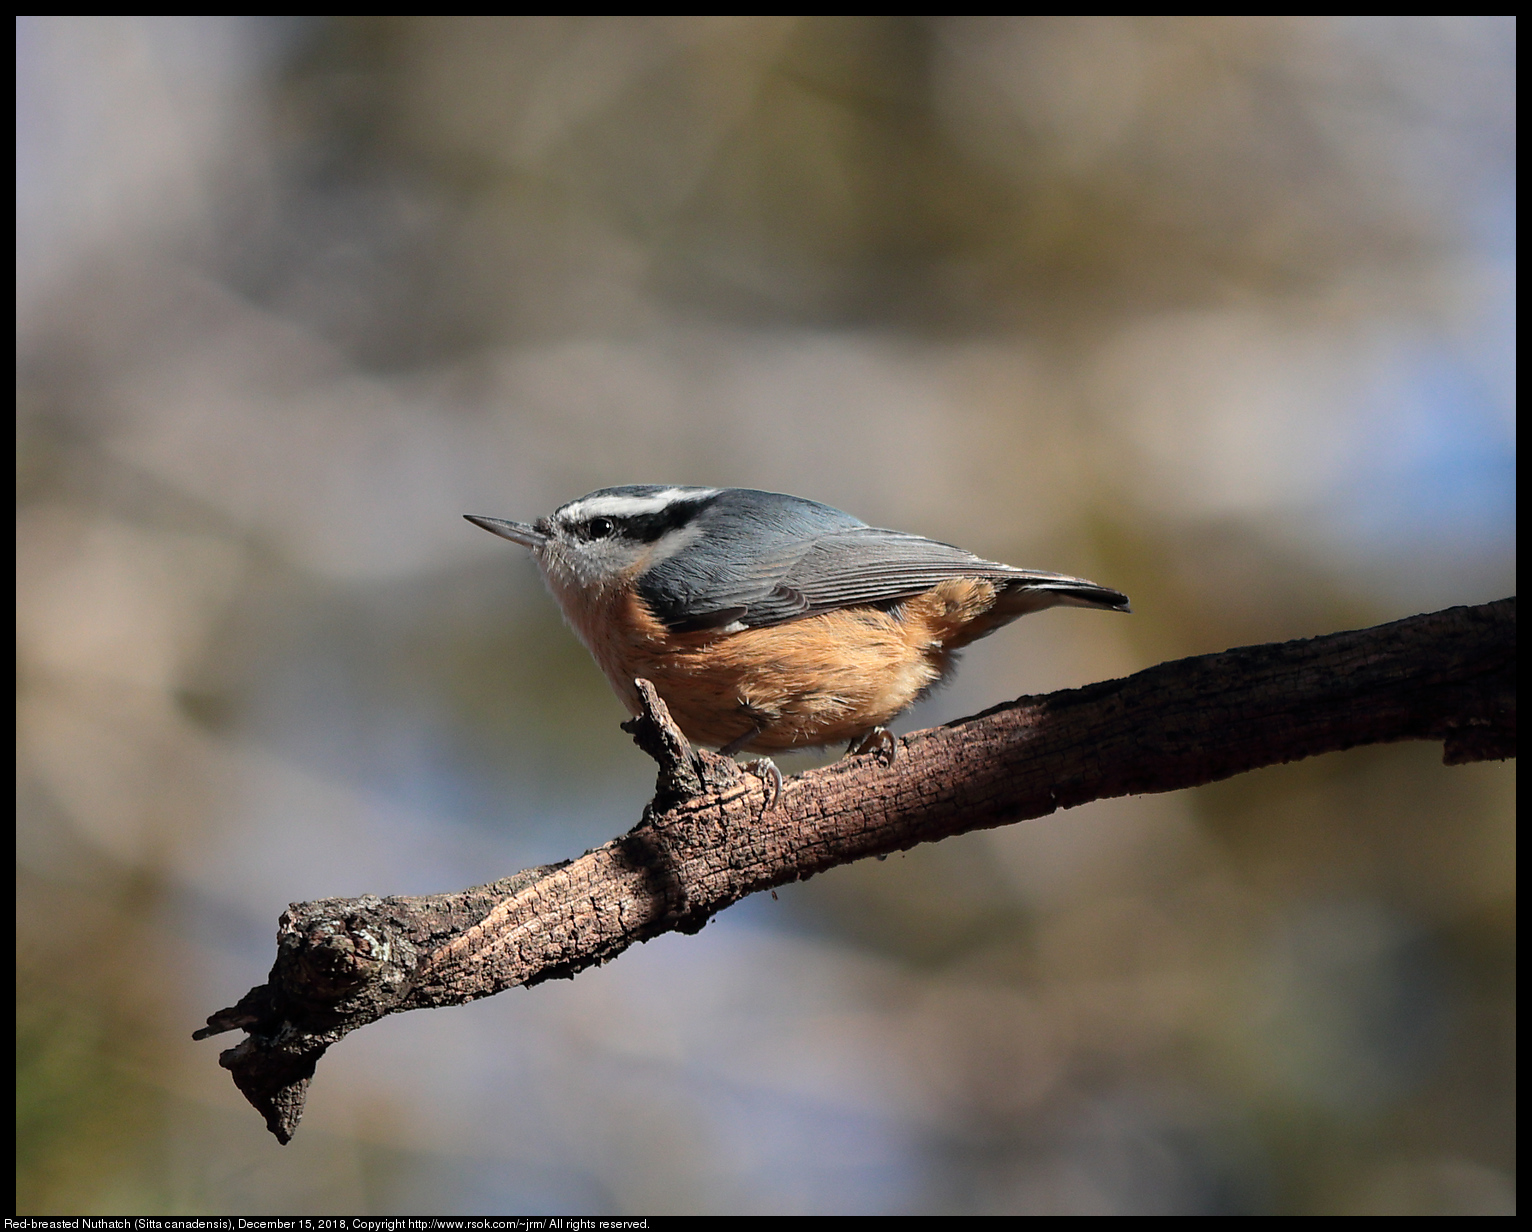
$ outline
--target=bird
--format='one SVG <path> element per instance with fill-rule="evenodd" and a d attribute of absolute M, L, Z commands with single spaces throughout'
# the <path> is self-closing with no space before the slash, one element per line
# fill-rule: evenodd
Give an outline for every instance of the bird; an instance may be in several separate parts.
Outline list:
<path fill-rule="evenodd" d="M 630 713 L 641 713 L 635 678 L 649 679 L 689 741 L 724 753 L 777 753 L 846 743 L 852 753 L 882 748 L 890 761 L 897 748 L 886 726 L 950 675 L 961 649 L 1023 615 L 1059 605 L 1131 612 L 1127 595 L 1089 580 L 986 560 L 950 544 L 870 525 L 839 509 L 801 497 L 746 488 L 625 484 L 588 493 L 531 523 L 467 514 L 467 521 L 530 550 L 550 592 Z"/>

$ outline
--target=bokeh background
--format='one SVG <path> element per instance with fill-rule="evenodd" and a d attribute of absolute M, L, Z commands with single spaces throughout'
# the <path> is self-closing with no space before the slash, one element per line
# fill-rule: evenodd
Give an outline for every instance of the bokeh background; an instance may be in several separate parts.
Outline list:
<path fill-rule="evenodd" d="M 1510 18 L 229 18 L 18 18 L 18 1210 L 36 1213 L 1179 1213 L 1504 1214 L 1513 1212 L 1513 764 L 1443 768 L 1438 745 L 1362 748 L 1174 795 L 1118 800 L 848 868 L 735 906 L 697 936 L 661 938 L 575 980 L 370 1026 L 323 1059 L 297 1141 L 280 1149 L 215 1062 L 233 1036 L 193 1045 L 190 1031 L 266 975 L 277 916 L 292 899 L 454 890 L 598 845 L 637 821 L 654 769 L 616 727 L 623 713 L 518 550 L 461 521 L 466 512 L 530 519 L 591 488 L 626 482 L 732 484 L 796 492 L 1009 562 L 1085 575 L 1131 593 L 1135 615 L 1049 611 L 974 647 L 955 683 L 909 716 L 905 730 L 1193 653 L 1346 629 L 1514 593 L 1514 20 Z"/>

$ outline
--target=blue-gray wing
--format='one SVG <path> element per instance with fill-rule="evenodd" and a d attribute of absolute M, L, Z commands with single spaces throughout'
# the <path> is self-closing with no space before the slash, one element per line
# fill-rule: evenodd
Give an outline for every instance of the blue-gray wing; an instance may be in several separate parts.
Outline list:
<path fill-rule="evenodd" d="M 747 624 L 772 623 L 804 613 L 783 607 L 783 596 L 773 597 L 779 584 L 815 543 L 826 537 L 865 528 L 859 519 L 826 505 L 793 496 L 746 489 L 724 489 L 705 503 L 671 543 L 662 538 L 656 545 L 657 561 L 638 579 L 638 591 L 655 615 L 675 632 L 723 627 L 745 619 Z M 756 621 L 757 608 L 782 613 Z"/>
<path fill-rule="evenodd" d="M 857 524 L 833 528 L 812 538 L 781 536 L 749 540 L 754 550 L 735 553 L 725 569 L 715 569 L 710 587 L 691 587 L 686 604 L 670 603 L 668 612 L 654 602 L 661 595 L 674 598 L 676 573 L 700 563 L 716 563 L 725 553 L 711 553 L 711 537 L 699 563 L 684 560 L 698 550 L 690 547 L 658 567 L 676 566 L 671 576 L 641 582 L 640 590 L 672 629 L 682 631 L 738 625 L 757 628 L 843 608 L 892 606 L 955 577 L 980 577 L 1000 584 L 1009 616 L 1060 604 L 1127 609 L 1127 598 L 1117 591 L 1064 575 L 1021 569 L 981 559 L 955 546 L 899 532 Z"/>

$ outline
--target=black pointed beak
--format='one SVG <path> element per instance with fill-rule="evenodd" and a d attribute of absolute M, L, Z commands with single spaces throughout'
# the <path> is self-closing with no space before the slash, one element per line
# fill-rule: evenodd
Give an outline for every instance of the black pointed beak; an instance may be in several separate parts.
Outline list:
<path fill-rule="evenodd" d="M 468 521 L 492 533 L 528 548 L 536 550 L 547 542 L 548 536 L 531 524 L 474 515 L 464 515 Z"/>

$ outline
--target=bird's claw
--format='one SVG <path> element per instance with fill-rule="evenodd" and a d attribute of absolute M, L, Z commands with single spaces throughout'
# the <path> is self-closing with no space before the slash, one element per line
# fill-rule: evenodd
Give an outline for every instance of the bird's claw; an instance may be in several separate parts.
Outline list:
<path fill-rule="evenodd" d="M 747 769 L 762 781 L 766 796 L 763 812 L 768 811 L 774 807 L 781 796 L 784 788 L 784 778 L 780 769 L 770 757 L 761 757 L 749 763 Z"/>
<path fill-rule="evenodd" d="M 852 740 L 848 746 L 847 755 L 855 756 L 873 752 L 878 753 L 885 766 L 892 766 L 897 758 L 899 748 L 897 738 L 883 726 L 877 726 L 863 736 Z"/>

